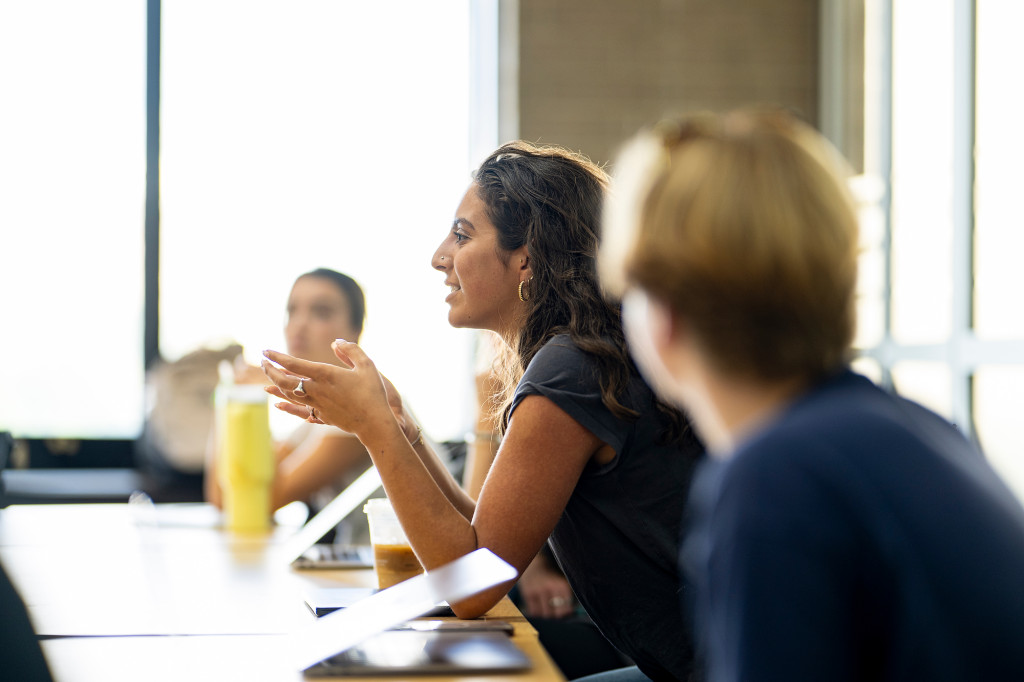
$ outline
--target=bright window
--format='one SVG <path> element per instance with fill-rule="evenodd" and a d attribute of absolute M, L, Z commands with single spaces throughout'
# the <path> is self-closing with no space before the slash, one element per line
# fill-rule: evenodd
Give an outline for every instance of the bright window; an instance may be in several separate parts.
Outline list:
<path fill-rule="evenodd" d="M 145 192 L 145 3 L 134 0 L 96 0 L 85 3 L 54 0 L 0 3 L 0 200 L 3 263 L 0 267 L 0 356 L 0 428 L 21 436 L 136 437 L 141 426 L 143 391 L 143 223 Z"/>
<path fill-rule="evenodd" d="M 1024 249 L 1024 219 L 1015 201 L 1021 186 L 1020 158 L 1024 155 L 1024 137 L 1018 119 L 1024 100 L 1017 83 L 1024 52 L 1018 33 L 1024 19 L 1024 5 L 1016 0 L 874 0 L 866 4 L 866 45 L 872 49 L 865 83 L 879 82 L 880 88 L 866 88 L 866 158 L 874 159 L 873 172 L 888 180 L 889 211 L 882 200 L 877 205 L 888 225 L 873 254 L 888 262 L 878 287 L 878 262 L 863 270 L 862 292 L 885 292 L 887 275 L 889 311 L 880 334 L 877 316 L 870 317 L 858 337 L 864 357 L 878 364 L 882 381 L 944 415 L 975 440 L 1017 493 L 1024 498 L 1024 453 L 1019 423 L 1024 409 L 1024 314 L 1019 301 L 1024 281 L 1019 255 Z M 873 220 L 868 232 L 878 232 Z"/>
<path fill-rule="evenodd" d="M 900 0 L 893 5 L 892 126 L 892 333 L 902 343 L 931 343 L 948 338 L 952 327 L 951 313 L 952 281 L 949 275 L 952 253 L 953 82 L 950 77 L 953 61 L 953 0 Z"/>
<path fill-rule="evenodd" d="M 432 437 L 461 437 L 471 424 L 474 332 L 449 328 L 442 275 L 430 269 L 430 255 L 446 234 L 472 168 L 494 144 L 496 97 L 496 32 L 481 31 L 496 14 L 496 1 L 342 3 L 335 0 L 179 0 L 161 3 L 160 351 L 172 360 L 199 346 L 239 341 L 253 362 L 262 348 L 282 348 L 285 299 L 296 275 L 320 266 L 346 271 L 363 285 L 369 303 L 364 345 L 381 370 L 396 383 Z M 0 4 L 0 215 L 4 262 L 0 270 L 0 351 L 0 429 L 28 437 L 136 438 L 144 415 L 144 219 L 146 164 L 146 6 L 137 0 L 35 0 Z"/>
<path fill-rule="evenodd" d="M 363 344 L 381 371 L 393 380 L 434 438 L 462 436 L 470 424 L 473 333 L 448 327 L 443 276 L 430 268 L 430 257 L 448 230 L 473 165 L 469 151 L 469 2 L 356 3 L 321 0 L 298 3 L 240 0 L 182 0 L 164 3 L 162 64 L 161 247 L 161 348 L 166 357 L 175 358 L 199 346 L 238 340 L 254 363 L 263 348 L 285 349 L 282 331 L 287 294 L 296 276 L 320 266 L 343 271 L 359 281 L 367 295 L 368 319 Z"/>
<path fill-rule="evenodd" d="M 1020 29 L 1024 24 L 1024 4 L 1018 0 L 987 0 L 979 3 L 977 20 L 976 121 L 975 289 L 974 293 L 975 323 L 979 336 L 991 339 L 1024 339 L 1024 306 L 1020 300 L 1024 290 L 1024 270 L 1021 266 L 1021 256 L 1024 252 L 1024 214 L 1020 209 L 1018 198 L 1024 181 L 1020 160 L 1024 154 L 1024 132 L 1020 120 L 1024 105 L 1024 88 L 1009 85 L 1019 74 L 1019 66 L 1024 63 L 1024 44 L 1020 39 Z"/>

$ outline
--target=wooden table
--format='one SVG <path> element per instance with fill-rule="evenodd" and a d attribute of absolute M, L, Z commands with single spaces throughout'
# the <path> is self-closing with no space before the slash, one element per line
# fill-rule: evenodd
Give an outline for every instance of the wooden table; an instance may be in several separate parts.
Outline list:
<path fill-rule="evenodd" d="M 26 603 L 54 676 L 58 681 L 129 680 L 303 680 L 289 659 L 288 634 L 314 619 L 302 601 L 306 590 L 318 587 L 374 586 L 372 570 L 297 571 L 281 558 L 282 544 L 295 527 L 279 526 L 264 536 L 237 536 L 220 529 L 217 511 L 205 505 L 111 505 L 16 505 L 0 510 L 0 558 Z M 478 676 L 483 681 L 564 679 L 538 641 L 537 633 L 507 597 L 484 617 L 505 619 L 515 626 L 514 642 L 530 657 L 534 668 L 525 674 Z"/>

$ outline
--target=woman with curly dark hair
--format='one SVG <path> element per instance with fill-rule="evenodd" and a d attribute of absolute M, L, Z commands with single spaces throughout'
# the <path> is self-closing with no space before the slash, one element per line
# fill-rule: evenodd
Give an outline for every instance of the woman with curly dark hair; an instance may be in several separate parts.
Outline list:
<path fill-rule="evenodd" d="M 687 679 L 691 674 L 690 639 L 677 607 L 681 587 L 676 567 L 682 513 L 693 467 L 703 448 L 680 413 L 658 402 L 627 354 L 617 304 L 604 299 L 595 275 L 600 213 L 608 180 L 602 170 L 585 158 L 564 150 L 518 142 L 502 146 L 482 163 L 457 210 L 450 231 L 435 253 L 431 265 L 445 276 L 450 325 L 495 331 L 503 340 L 502 387 L 495 409 L 505 434 L 476 503 L 460 488 L 419 436 L 419 429 L 402 407 L 400 397 L 359 347 L 339 339 L 333 348 L 346 367 L 311 363 L 268 350 L 265 366 L 282 409 L 298 416 L 329 423 L 357 435 L 371 454 L 416 555 L 428 570 L 485 546 L 522 571 L 548 540 L 577 597 L 606 637 L 652 679 Z M 508 584 L 451 606 L 460 617 L 474 618 L 488 611 L 512 587 Z M 430 365 L 443 385 L 445 358 Z"/>

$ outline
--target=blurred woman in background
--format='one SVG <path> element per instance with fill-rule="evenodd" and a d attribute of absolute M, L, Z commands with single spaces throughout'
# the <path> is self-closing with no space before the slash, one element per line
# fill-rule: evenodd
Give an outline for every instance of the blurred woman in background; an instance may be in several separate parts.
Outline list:
<path fill-rule="evenodd" d="M 303 423 L 277 445 L 277 468 L 272 491 L 272 507 L 277 509 L 293 501 L 305 501 L 314 509 L 324 506 L 370 465 L 370 458 L 356 436 L 333 427 L 311 423 Z M 295 281 L 287 301 L 284 333 L 289 353 L 310 361 L 341 364 L 330 347 L 336 338 L 349 338 L 358 343 L 365 320 L 365 299 L 361 287 L 349 276 L 326 268 L 320 268 L 299 276 Z M 266 383 L 266 378 L 261 369 L 243 363 L 235 367 L 235 381 L 239 383 Z M 205 488 L 208 501 L 220 506 L 221 492 L 212 456 L 208 465 Z M 339 543 L 366 539 L 360 529 L 358 538 L 335 538 Z M 366 525 L 360 517 L 359 526 Z"/>

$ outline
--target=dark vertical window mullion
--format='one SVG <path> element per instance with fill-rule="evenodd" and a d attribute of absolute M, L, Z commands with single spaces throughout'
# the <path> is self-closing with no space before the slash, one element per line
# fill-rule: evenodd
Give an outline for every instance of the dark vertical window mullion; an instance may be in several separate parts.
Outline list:
<path fill-rule="evenodd" d="M 161 0 L 147 0 L 146 131 L 146 196 L 145 200 L 144 325 L 144 359 L 147 369 L 159 359 L 159 245 L 160 239 L 159 186 L 160 118 Z"/>

